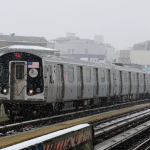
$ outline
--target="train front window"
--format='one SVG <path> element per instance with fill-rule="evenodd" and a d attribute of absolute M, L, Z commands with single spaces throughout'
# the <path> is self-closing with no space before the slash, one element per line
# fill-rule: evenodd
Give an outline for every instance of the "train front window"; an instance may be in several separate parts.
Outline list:
<path fill-rule="evenodd" d="M 24 78 L 24 65 L 17 65 L 16 68 L 16 79 L 20 79 L 20 80 Z"/>
<path fill-rule="evenodd" d="M 7 67 L 3 64 L 0 64 L 0 83 L 4 83 L 8 82 L 8 68 L 5 68 Z"/>

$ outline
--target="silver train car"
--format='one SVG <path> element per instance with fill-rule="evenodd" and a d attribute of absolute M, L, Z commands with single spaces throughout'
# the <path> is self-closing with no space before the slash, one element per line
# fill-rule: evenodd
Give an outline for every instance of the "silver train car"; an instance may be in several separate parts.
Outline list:
<path fill-rule="evenodd" d="M 35 54 L 23 52 L 10 52 L 0 56 L 0 103 L 4 105 L 6 113 L 12 118 L 18 115 L 29 116 L 33 113 L 36 113 L 36 115 L 46 114 L 50 114 L 54 112 L 59 113 L 63 110 L 70 109 L 78 109 L 81 107 L 92 107 L 96 105 L 102 106 L 107 105 L 110 103 L 119 102 L 123 102 L 135 99 L 149 98 L 150 88 L 150 74 L 142 70 L 127 67 L 108 64 L 103 64 L 70 59 L 53 56 L 49 55 L 39 54 Z"/>

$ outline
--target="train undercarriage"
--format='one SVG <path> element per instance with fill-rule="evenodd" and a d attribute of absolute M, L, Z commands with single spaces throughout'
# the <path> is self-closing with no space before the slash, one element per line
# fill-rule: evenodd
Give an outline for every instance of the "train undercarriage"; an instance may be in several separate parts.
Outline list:
<path fill-rule="evenodd" d="M 96 107 L 102 107 L 111 105 L 119 103 L 123 103 L 135 100 L 140 100 L 150 98 L 149 92 L 145 94 L 131 95 L 108 97 L 96 98 L 80 100 L 68 101 L 65 102 L 49 103 L 44 102 L 40 103 L 39 102 L 37 103 L 32 102 L 28 103 L 21 103 L 12 101 L 8 103 L 8 101 L 1 101 L 0 105 L 1 107 L 0 108 L 3 108 L 3 113 L 0 110 L 0 118 L 2 118 L 2 113 L 3 115 L 4 116 L 9 117 L 10 120 L 14 120 L 19 117 L 21 117 L 24 119 L 22 120 L 27 120 L 45 117 L 50 116 L 57 114 L 61 114 L 64 111 L 77 110 L 84 109 L 88 109 Z"/>

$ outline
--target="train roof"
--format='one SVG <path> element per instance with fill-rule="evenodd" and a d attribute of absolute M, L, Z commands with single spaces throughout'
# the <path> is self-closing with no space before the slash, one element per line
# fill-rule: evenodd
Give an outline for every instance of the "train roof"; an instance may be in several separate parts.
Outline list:
<path fill-rule="evenodd" d="M 84 65 L 90 66 L 97 67 L 95 66 L 99 67 L 103 67 L 111 69 L 111 67 L 105 64 L 103 64 L 96 62 L 85 61 L 81 60 L 73 59 L 63 57 L 53 56 L 55 55 L 40 54 L 36 54 L 41 57 L 46 61 L 49 62 L 54 62 L 70 64 L 81 65 L 79 66 Z"/>
<path fill-rule="evenodd" d="M 122 70 L 130 71 L 139 72 L 145 73 L 147 71 L 143 70 L 137 68 L 133 68 L 129 66 L 126 65 L 120 66 L 113 64 L 106 64 L 108 65 L 115 69 Z"/>
<path fill-rule="evenodd" d="M 104 63 L 94 62 L 79 60 L 67 58 L 54 56 L 52 55 L 44 55 L 40 54 L 42 58 L 46 60 L 47 61 L 53 62 L 66 63 L 79 65 L 83 65 L 102 67 L 110 69 L 113 68 L 113 69 L 124 70 L 128 71 L 141 72 L 143 73 L 147 71 L 143 70 L 142 70 L 135 68 L 133 68 L 129 66 L 116 66 L 118 65 Z"/>
<path fill-rule="evenodd" d="M 68 133 L 75 131 L 79 131 L 78 130 L 91 126 L 88 124 L 81 124 L 79 125 L 65 129 L 54 132 L 40 137 L 29 140 L 15 145 L 7 147 L 8 148 L 4 148 L 1 150 L 17 150 L 15 149 L 19 150 L 33 145 L 44 142 L 45 141 L 55 138 L 59 136 L 61 136 Z"/>
<path fill-rule="evenodd" d="M 37 50 L 46 51 L 54 52 L 58 52 L 60 51 L 55 49 L 44 47 L 39 46 L 27 45 L 8 45 L 10 46 L 1 47 L 0 49 L 6 50 L 5 49 L 11 50 L 11 52 L 14 52 L 12 50 L 19 50 L 21 52 L 26 52 L 26 50 L 33 50 L 37 51 L 35 50 L 39 51 Z"/>

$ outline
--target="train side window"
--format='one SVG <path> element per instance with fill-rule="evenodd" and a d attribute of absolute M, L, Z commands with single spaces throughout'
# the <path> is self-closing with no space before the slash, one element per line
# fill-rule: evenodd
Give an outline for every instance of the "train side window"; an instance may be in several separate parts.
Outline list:
<path fill-rule="evenodd" d="M 49 65 L 48 68 L 49 81 L 49 83 L 52 83 L 52 66 Z"/>
<path fill-rule="evenodd" d="M 72 67 L 68 67 L 68 82 L 73 82 L 74 80 L 74 68 Z"/>
<path fill-rule="evenodd" d="M 86 80 L 87 82 L 91 82 L 91 69 L 87 68 L 86 71 Z"/>
<path fill-rule="evenodd" d="M 101 70 L 101 75 L 100 73 L 101 77 L 101 82 L 104 83 L 105 81 L 105 71 L 103 70 Z"/>
<path fill-rule="evenodd" d="M 133 77 L 133 83 L 135 83 L 135 75 L 134 73 L 132 79 Z"/>
<path fill-rule="evenodd" d="M 20 79 L 20 80 L 24 78 L 24 65 L 17 65 L 16 68 L 16 79 Z"/>
<path fill-rule="evenodd" d="M 78 75 L 77 73 L 78 82 L 81 82 L 82 80 L 82 68 L 80 67 L 78 67 Z"/>
<path fill-rule="evenodd" d="M 63 75 L 62 77 L 63 73 L 63 67 L 64 66 L 60 65 L 60 74 L 59 72 L 60 77 L 60 81 L 63 81 Z"/>
<path fill-rule="evenodd" d="M 127 83 L 127 73 L 124 73 L 124 83 Z"/>
<path fill-rule="evenodd" d="M 93 79 L 96 83 L 96 69 L 93 69 Z"/>
<path fill-rule="evenodd" d="M 59 76 L 60 78 L 59 71 L 59 67 L 57 65 L 56 70 L 57 80 L 60 81 L 60 79 Z"/>
<path fill-rule="evenodd" d="M 93 70 L 93 78 L 94 82 L 98 82 L 98 70 L 99 69 L 95 68 Z"/>
<path fill-rule="evenodd" d="M 140 77 L 140 81 L 143 82 L 143 77 L 141 73 Z"/>

